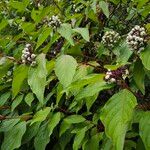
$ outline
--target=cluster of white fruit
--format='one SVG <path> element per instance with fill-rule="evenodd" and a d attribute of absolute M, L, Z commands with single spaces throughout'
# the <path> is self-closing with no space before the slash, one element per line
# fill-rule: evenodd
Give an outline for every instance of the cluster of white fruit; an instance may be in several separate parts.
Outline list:
<path fill-rule="evenodd" d="M 21 59 L 22 57 L 22 63 L 26 64 L 30 64 L 31 66 L 35 66 L 36 64 L 36 60 L 35 62 L 36 55 L 32 53 L 32 48 L 31 44 L 26 44 L 25 48 L 23 49 Z"/>
<path fill-rule="evenodd" d="M 127 68 L 125 67 L 121 67 L 116 70 L 108 70 L 106 73 L 105 78 L 104 78 L 106 82 L 110 84 L 111 83 L 116 83 L 118 81 L 123 79 L 124 80 L 129 74 L 129 72 Z"/>
<path fill-rule="evenodd" d="M 110 48 L 112 48 L 116 45 L 114 44 L 117 44 L 121 37 L 120 37 L 119 33 L 118 33 L 114 31 L 106 31 L 103 37 L 102 38 L 102 43 L 106 46 Z"/>
<path fill-rule="evenodd" d="M 49 27 L 53 27 L 55 29 L 59 27 L 60 27 L 61 23 L 62 23 L 58 16 L 53 15 L 52 17 L 48 18 L 45 19 L 45 21 Z"/>
<path fill-rule="evenodd" d="M 142 51 L 144 48 L 144 46 L 147 40 L 146 39 L 146 35 L 147 37 L 146 31 L 144 27 L 139 27 L 141 26 L 137 25 L 128 33 L 126 40 L 127 44 L 133 49 L 131 50 L 136 50 L 138 52 Z"/>

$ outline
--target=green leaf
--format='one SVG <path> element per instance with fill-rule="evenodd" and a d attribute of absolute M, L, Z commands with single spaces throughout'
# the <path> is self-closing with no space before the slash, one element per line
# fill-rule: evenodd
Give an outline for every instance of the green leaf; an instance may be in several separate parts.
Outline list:
<path fill-rule="evenodd" d="M 99 150 L 100 148 L 99 147 L 99 143 L 103 138 L 103 134 L 102 133 L 98 133 L 94 135 L 86 142 L 86 143 L 83 149 L 84 150 L 91 150 L 91 149 L 95 150 Z"/>
<path fill-rule="evenodd" d="M 139 133 L 141 137 L 143 142 L 146 149 L 147 150 L 149 150 L 150 148 L 150 111 L 149 113 L 148 111 L 144 113 L 142 118 L 141 119 L 139 123 Z"/>
<path fill-rule="evenodd" d="M 89 42 L 90 39 L 89 32 L 88 28 L 76 28 L 72 30 L 80 34 L 81 34 L 81 35 L 85 40 Z"/>
<path fill-rule="evenodd" d="M 62 24 L 60 28 L 59 27 L 57 31 L 61 34 L 60 35 L 66 39 L 72 46 L 74 46 L 74 42 L 72 36 L 73 31 L 70 24 L 69 24 L 63 23 L 65 24 Z"/>
<path fill-rule="evenodd" d="M 49 28 L 44 28 L 44 29 L 40 35 L 39 35 L 36 47 L 35 49 L 39 48 L 48 37 L 50 35 L 51 29 Z"/>
<path fill-rule="evenodd" d="M 24 81 L 27 77 L 28 73 L 28 67 L 25 65 L 21 65 L 15 69 L 13 75 L 12 89 L 13 97 L 16 97 L 19 92 Z"/>
<path fill-rule="evenodd" d="M 1 95 L 0 96 L 0 106 L 3 106 L 9 98 L 11 94 L 11 92 L 7 92 Z"/>
<path fill-rule="evenodd" d="M 86 130 L 87 132 L 87 127 L 85 127 L 79 131 L 76 135 L 74 139 L 73 148 L 73 150 L 77 150 L 80 149 L 80 145 L 83 140 L 85 136 Z"/>
<path fill-rule="evenodd" d="M 4 136 L 4 140 L 1 147 L 1 150 L 13 150 L 19 148 L 21 145 L 22 136 L 23 136 L 26 130 L 26 122 L 21 122 L 16 125 L 10 130 L 6 132 L 5 132 Z"/>
<path fill-rule="evenodd" d="M 69 86 L 70 85 L 72 81 L 77 67 L 77 63 L 75 59 L 71 56 L 67 55 L 61 55 L 61 56 L 57 58 L 55 66 L 55 71 L 56 75 L 58 78 L 61 84 L 65 87 Z"/>
<path fill-rule="evenodd" d="M 5 120 L 1 123 L 0 128 L 0 132 L 5 132 L 10 130 L 21 120 L 19 119 L 12 119 L 10 120 Z"/>
<path fill-rule="evenodd" d="M 112 88 L 112 85 L 110 84 L 105 83 L 107 82 L 102 81 L 100 82 L 99 82 L 92 84 L 89 85 L 79 92 L 79 93 L 76 97 L 77 100 L 84 98 L 93 96 L 103 90 Z"/>
<path fill-rule="evenodd" d="M 31 1 L 29 0 L 23 0 L 23 2 L 22 2 L 11 0 L 9 3 L 11 7 L 15 8 L 16 9 L 20 12 L 25 11 L 25 9 L 29 3 Z"/>
<path fill-rule="evenodd" d="M 31 104 L 34 99 L 34 97 L 33 93 L 28 93 L 25 98 L 25 102 L 30 106 L 31 106 Z"/>
<path fill-rule="evenodd" d="M 150 45 L 148 45 L 145 50 L 141 52 L 140 57 L 145 68 L 149 70 L 150 70 Z"/>
<path fill-rule="evenodd" d="M 63 136 L 61 135 L 64 134 L 71 126 L 71 124 L 67 122 L 63 121 L 61 124 L 59 134 L 59 136 Z"/>
<path fill-rule="evenodd" d="M 141 62 L 142 61 L 136 61 L 134 66 L 133 75 L 134 80 L 137 86 L 144 95 L 145 95 L 145 84 L 144 86 L 145 73 L 144 68 Z"/>
<path fill-rule="evenodd" d="M 114 147 L 115 150 L 123 150 L 124 143 L 126 131 L 128 130 L 129 124 L 132 119 L 133 112 L 135 107 L 137 104 L 135 96 L 132 93 L 125 89 L 116 94 L 111 97 L 102 110 L 102 112 L 100 118 L 105 127 L 105 132 L 108 137 L 112 140 Z"/>
<path fill-rule="evenodd" d="M 8 21 L 5 19 L 3 19 L 0 23 L 0 31 L 3 29 L 8 25 Z"/>
<path fill-rule="evenodd" d="M 85 100 L 88 112 L 96 100 L 98 96 L 98 93 L 90 97 L 87 97 Z"/>
<path fill-rule="evenodd" d="M 51 135 L 52 134 L 54 129 L 57 125 L 59 122 L 61 118 L 61 113 L 59 112 L 54 114 L 53 114 L 49 121 L 48 125 L 49 135 L 50 137 Z"/>
<path fill-rule="evenodd" d="M 30 85 L 31 89 L 35 94 L 40 102 L 43 104 L 44 98 L 44 94 L 46 83 L 47 70 L 46 69 L 46 63 L 45 54 L 41 54 L 37 57 L 36 61 L 37 59 L 38 66 L 34 68 L 32 67 L 29 68 L 28 77 L 28 84 Z"/>
<path fill-rule="evenodd" d="M 104 1 L 100 1 L 99 3 L 100 7 L 105 15 L 106 15 L 107 18 L 109 18 L 109 7 L 108 3 Z"/>
<path fill-rule="evenodd" d="M 46 146 L 50 140 L 49 135 L 47 124 L 47 122 L 40 127 L 38 132 L 34 140 L 34 144 L 35 150 L 45 150 Z"/>
<path fill-rule="evenodd" d="M 84 122 L 85 120 L 85 118 L 80 115 L 72 115 L 64 119 L 64 121 L 71 124 Z"/>
<path fill-rule="evenodd" d="M 22 102 L 23 98 L 24 95 L 20 95 L 18 96 L 14 99 L 12 104 L 11 107 L 11 111 L 15 111 L 13 110 Z"/>
<path fill-rule="evenodd" d="M 37 112 L 33 117 L 32 122 L 31 120 L 31 125 L 35 123 L 36 122 L 40 122 L 44 121 L 50 112 L 51 108 L 49 107 L 48 107 L 44 108 L 44 109 Z"/>
<path fill-rule="evenodd" d="M 30 126 L 31 125 L 27 126 L 27 129 L 23 137 L 23 141 L 22 139 L 23 143 L 23 144 L 28 143 L 37 133 L 39 129 L 41 123 L 39 121 L 38 123 L 34 123 L 34 124 Z"/>

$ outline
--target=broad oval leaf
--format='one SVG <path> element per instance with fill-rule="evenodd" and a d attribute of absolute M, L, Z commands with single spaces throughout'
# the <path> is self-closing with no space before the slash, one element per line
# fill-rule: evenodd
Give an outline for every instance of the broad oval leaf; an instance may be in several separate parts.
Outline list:
<path fill-rule="evenodd" d="M 44 97 L 44 93 L 46 84 L 46 78 L 47 74 L 46 63 L 45 54 L 41 54 L 37 57 L 36 61 L 37 59 L 38 66 L 34 68 L 32 67 L 29 68 L 28 77 L 28 84 L 30 85 L 31 89 L 35 94 L 40 102 L 43 104 Z"/>
<path fill-rule="evenodd" d="M 102 112 L 100 118 L 105 127 L 105 131 L 107 136 L 112 140 L 115 150 L 123 150 L 125 135 L 129 125 L 130 120 L 131 121 L 134 109 L 137 104 L 136 98 L 135 97 L 132 93 L 125 89 L 116 94 L 111 97 L 102 110 Z"/>
<path fill-rule="evenodd" d="M 76 69 L 77 67 L 77 63 L 75 59 L 71 56 L 67 55 L 61 55 L 61 56 L 57 58 L 55 66 L 55 71 L 56 75 L 60 81 L 61 84 L 65 87 L 69 86 L 71 83 L 75 74 Z"/>

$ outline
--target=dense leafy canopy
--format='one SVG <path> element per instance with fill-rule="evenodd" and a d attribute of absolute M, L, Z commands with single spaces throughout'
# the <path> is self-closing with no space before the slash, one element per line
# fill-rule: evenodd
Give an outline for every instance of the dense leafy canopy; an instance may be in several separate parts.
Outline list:
<path fill-rule="evenodd" d="M 26 149 L 29 150 L 43 150 L 47 149 L 58 150 L 76 150 L 80 149 L 87 150 L 150 150 L 150 38 L 150 4 L 149 0 L 58 0 L 1 0 L 0 3 L 0 145 L 2 150 Z"/>

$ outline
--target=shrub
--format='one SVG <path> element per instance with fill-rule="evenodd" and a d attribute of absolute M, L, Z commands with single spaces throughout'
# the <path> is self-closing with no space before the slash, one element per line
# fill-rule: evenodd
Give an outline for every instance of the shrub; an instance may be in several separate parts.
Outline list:
<path fill-rule="evenodd" d="M 97 0 L 75 0 L 71 1 L 65 0 L 1 0 L 0 5 L 0 122 L 0 144 L 2 150 L 24 149 L 33 150 L 45 150 L 43 149 L 64 150 L 71 149 L 76 150 L 80 149 L 87 150 L 109 150 L 113 149 L 118 150 L 129 150 L 133 149 L 140 150 L 150 150 L 150 54 L 150 44 L 149 40 L 150 26 L 150 4 L 148 0 L 111 0 L 107 1 Z"/>

